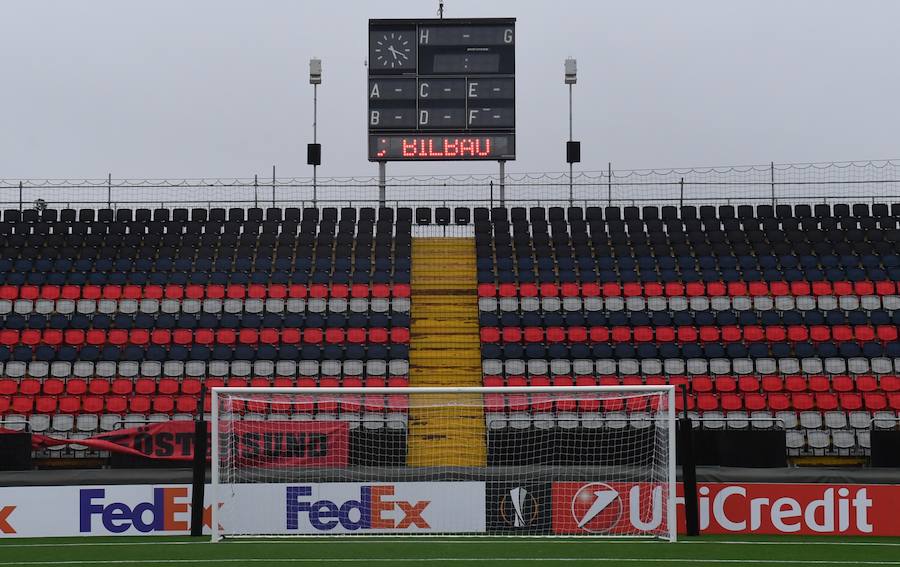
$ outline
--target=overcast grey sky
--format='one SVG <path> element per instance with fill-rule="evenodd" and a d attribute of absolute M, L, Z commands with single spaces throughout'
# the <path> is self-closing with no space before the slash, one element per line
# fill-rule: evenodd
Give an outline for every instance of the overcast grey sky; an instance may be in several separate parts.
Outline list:
<path fill-rule="evenodd" d="M 324 83 L 319 92 L 319 132 L 323 150 L 322 176 L 373 175 L 377 167 L 366 160 L 366 94 L 367 19 L 435 17 L 437 0 L 230 1 L 226 0 L 82 1 L 0 0 L 0 70 L 0 178 L 29 177 L 177 177 L 270 175 L 272 163 L 281 175 L 309 176 L 304 144 L 311 141 L 312 89 L 307 80 L 308 59 L 315 55 L 324 59 Z M 631 168 L 887 158 L 899 157 L 900 1 L 730 1 L 447 0 L 447 17 L 517 17 L 517 105 L 518 159 L 508 171 L 558 171 L 564 169 L 567 110 L 562 62 L 567 55 L 579 59 L 579 82 L 575 89 L 575 137 L 583 142 L 582 169 Z M 389 164 L 389 174 L 494 172 L 497 164 L 412 164 Z"/>

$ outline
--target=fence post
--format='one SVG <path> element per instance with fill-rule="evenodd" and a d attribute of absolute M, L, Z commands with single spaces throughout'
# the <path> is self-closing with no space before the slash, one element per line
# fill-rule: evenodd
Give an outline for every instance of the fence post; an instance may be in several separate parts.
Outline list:
<path fill-rule="evenodd" d="M 258 205 L 258 174 L 254 174 L 254 207 L 255 209 Z"/>
<path fill-rule="evenodd" d="M 608 162 L 608 206 L 611 206 L 611 194 L 612 190 L 611 186 L 612 174 L 611 162 Z"/>
<path fill-rule="evenodd" d="M 493 208 L 493 195 L 494 185 L 493 180 L 490 180 L 489 186 L 490 186 L 489 196 L 490 200 L 490 208 Z"/>
<path fill-rule="evenodd" d="M 108 173 L 107 188 L 108 189 L 107 194 L 107 208 L 111 208 L 111 173 Z"/>
<path fill-rule="evenodd" d="M 272 207 L 275 208 L 276 204 L 276 181 L 275 166 L 273 163 L 272 170 Z"/>
<path fill-rule="evenodd" d="M 23 185 L 22 181 L 19 181 L 18 186 L 19 192 L 18 190 L 19 211 L 22 211 L 23 207 Z"/>
<path fill-rule="evenodd" d="M 775 190 L 774 163 L 773 160 L 770 164 L 770 174 L 771 192 L 771 196 L 772 206 L 775 207 Z"/>
<path fill-rule="evenodd" d="M 684 183 L 684 179 L 682 176 L 679 183 L 680 188 L 679 203 L 679 207 L 683 207 L 683 203 Z"/>

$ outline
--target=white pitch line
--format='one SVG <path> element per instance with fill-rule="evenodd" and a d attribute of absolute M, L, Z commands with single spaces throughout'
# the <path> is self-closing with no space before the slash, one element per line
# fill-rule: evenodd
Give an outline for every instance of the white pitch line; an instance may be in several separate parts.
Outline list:
<path fill-rule="evenodd" d="M 610 557 L 596 558 L 477 558 L 430 558 L 358 558 L 317 559 L 309 558 L 242 558 L 196 559 L 120 560 L 31 561 L 13 562 L 0 562 L 1 567 L 59 565 L 118 565 L 191 564 L 254 563 L 283 563 L 306 564 L 335 563 L 380 563 L 443 562 L 522 562 L 610 563 L 636 563 L 715 564 L 816 565 L 900 565 L 900 561 L 813 560 L 723 559 L 706 558 L 702 559 L 686 558 L 614 558 Z"/>
<path fill-rule="evenodd" d="M 385 543 L 466 544 L 531 544 L 590 544 L 599 545 L 638 544 L 635 540 L 591 538 L 550 538 L 519 536 L 503 539 L 481 538 L 477 537 L 462 539 L 446 539 L 436 536 L 401 537 L 387 538 L 374 536 L 354 539 L 316 538 L 308 537 L 273 539 L 243 539 L 226 541 L 221 545 L 256 545 L 285 544 L 289 545 L 332 544 L 351 542 Z M 800 545 L 882 547 L 900 547 L 900 542 L 838 541 L 819 541 L 811 540 L 781 541 L 699 540 L 685 541 L 677 541 L 678 546 L 701 545 L 750 545 L 795 546 Z M 189 541 L 94 542 L 11 543 L 0 540 L 0 550 L 5 548 L 86 547 L 151 546 L 210 545 L 210 540 Z M 641 544 L 667 545 L 666 541 L 644 540 Z"/>

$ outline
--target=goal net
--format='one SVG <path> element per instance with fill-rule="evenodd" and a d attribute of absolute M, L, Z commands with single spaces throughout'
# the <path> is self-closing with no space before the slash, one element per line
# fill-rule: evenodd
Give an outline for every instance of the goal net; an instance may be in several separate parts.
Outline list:
<path fill-rule="evenodd" d="M 624 386 L 616 387 L 428 388 L 213 388 L 212 443 L 213 538 L 249 536 L 412 534 L 645 537 L 675 540 L 674 395 L 672 386 Z"/>

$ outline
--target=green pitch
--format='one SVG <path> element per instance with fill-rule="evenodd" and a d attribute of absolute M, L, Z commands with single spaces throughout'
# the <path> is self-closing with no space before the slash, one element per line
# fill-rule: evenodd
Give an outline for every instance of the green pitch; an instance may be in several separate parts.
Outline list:
<path fill-rule="evenodd" d="M 182 566 L 251 565 L 259 567 L 294 565 L 304 566 L 449 565 L 462 567 L 475 566 L 591 565 L 656 566 L 682 565 L 719 566 L 763 566 L 900 565 L 900 538 L 870 538 L 724 537 L 706 536 L 701 538 L 686 538 L 676 544 L 582 539 L 490 538 L 340 538 L 257 540 L 237 540 L 215 544 L 187 538 L 75 538 L 8 540 L 0 541 L 0 566 L 154 566 L 177 565 Z"/>

